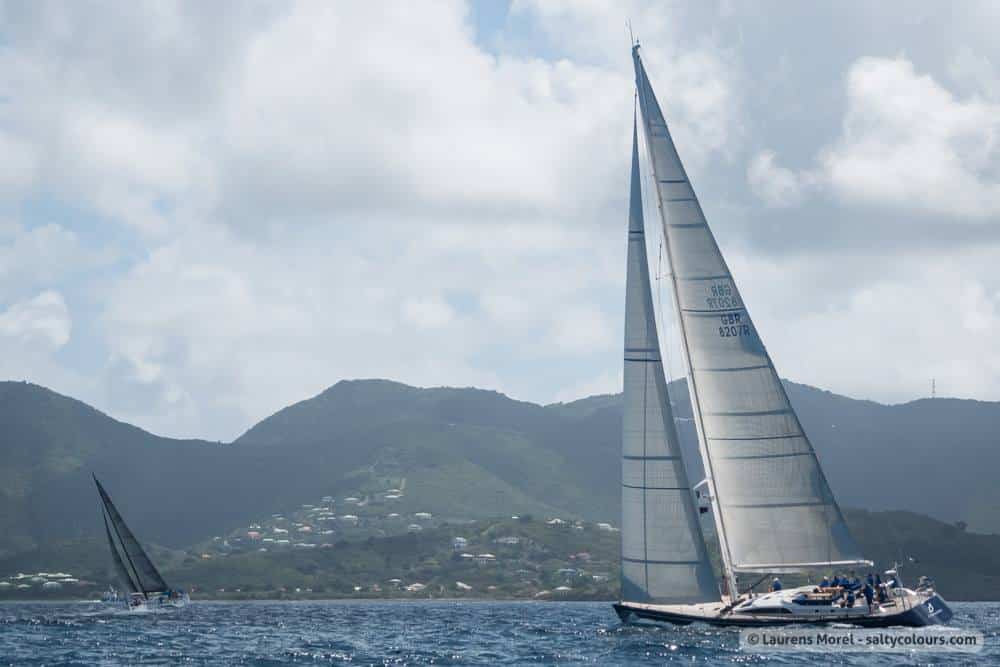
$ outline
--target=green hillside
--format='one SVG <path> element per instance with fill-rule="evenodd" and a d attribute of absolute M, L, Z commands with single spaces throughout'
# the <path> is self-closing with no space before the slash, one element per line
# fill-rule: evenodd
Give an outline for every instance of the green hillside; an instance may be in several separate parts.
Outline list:
<path fill-rule="evenodd" d="M 601 396 L 546 406 L 517 401 L 492 391 L 451 388 L 421 389 L 385 380 L 341 381 L 319 395 L 274 413 L 231 444 L 165 439 L 117 421 L 75 400 L 27 383 L 0 382 L 0 556 L 54 541 L 101 535 L 100 513 L 89 474 L 96 471 L 142 539 L 178 548 L 242 527 L 255 518 L 286 510 L 328 494 L 344 496 L 378 488 L 384 478 L 404 479 L 412 506 L 439 516 L 465 520 L 521 513 L 614 522 L 619 514 L 618 468 L 621 411 L 620 396 Z M 893 407 L 850 399 L 802 385 L 786 384 L 842 505 L 876 509 L 907 509 L 951 522 L 963 520 L 979 532 L 1000 531 L 1000 489 L 994 480 L 999 461 L 1000 404 L 948 399 L 924 400 Z M 683 381 L 670 385 L 690 464 L 697 467 L 696 444 Z"/>

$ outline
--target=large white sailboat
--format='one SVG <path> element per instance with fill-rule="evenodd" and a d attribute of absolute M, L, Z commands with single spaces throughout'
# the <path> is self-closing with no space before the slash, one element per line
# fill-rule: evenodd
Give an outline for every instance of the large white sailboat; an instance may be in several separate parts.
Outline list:
<path fill-rule="evenodd" d="M 693 489 L 689 482 L 669 400 L 656 325 L 646 251 L 637 131 L 634 127 L 628 241 L 625 333 L 622 474 L 621 577 L 622 601 L 614 606 L 622 621 L 695 622 L 744 626 L 831 622 L 846 622 L 863 626 L 924 625 L 948 622 L 953 613 L 930 584 L 906 589 L 893 569 L 871 607 L 852 586 L 814 584 L 757 594 L 739 580 L 742 573 L 750 583 L 779 573 L 812 576 L 872 568 L 852 537 L 811 444 L 791 404 L 723 258 L 683 166 L 635 45 L 633 51 L 639 112 L 661 220 L 680 341 L 686 363 L 688 387 L 706 479 L 698 484 L 708 495 L 720 548 L 722 575 L 719 586 L 710 562 Z"/>

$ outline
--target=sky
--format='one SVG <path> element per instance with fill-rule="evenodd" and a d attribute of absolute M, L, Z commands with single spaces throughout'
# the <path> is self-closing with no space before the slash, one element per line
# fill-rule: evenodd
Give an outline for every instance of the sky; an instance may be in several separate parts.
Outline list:
<path fill-rule="evenodd" d="M 478 386 L 542 404 L 620 390 L 625 243 L 633 88 L 627 20 L 631 24 L 689 174 L 763 339 L 783 377 L 860 398 L 896 403 L 928 395 L 934 377 L 939 395 L 1000 400 L 1000 57 L 1000 5 L 992 2 L 653 2 L 529 0 L 465 2 L 0 2 L 0 378 L 36 382 L 161 435 L 230 440 L 270 413 L 349 378 L 384 377 L 422 386 Z M 683 374 L 676 354 L 668 372 Z"/>

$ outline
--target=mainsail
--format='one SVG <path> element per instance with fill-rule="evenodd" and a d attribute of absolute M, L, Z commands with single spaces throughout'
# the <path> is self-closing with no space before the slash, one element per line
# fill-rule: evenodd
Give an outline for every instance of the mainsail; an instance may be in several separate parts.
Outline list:
<path fill-rule="evenodd" d="M 723 258 L 678 155 L 636 47 L 633 56 L 645 137 L 654 174 L 673 289 L 688 372 L 689 387 L 706 473 L 711 482 L 715 517 L 730 585 L 734 585 L 733 570 L 775 572 L 867 564 L 851 536 L 809 440 L 803 430 Z"/>
<path fill-rule="evenodd" d="M 168 591 L 168 586 L 120 515 L 110 498 L 98 480 L 94 478 L 108 518 L 130 568 L 139 591 L 145 594 L 163 592 Z M 117 548 L 112 539 L 111 544 L 113 552 Z M 108 531 L 109 540 L 112 532 Z"/>
<path fill-rule="evenodd" d="M 624 363 L 624 397 L 622 471 L 622 598 L 627 601 L 659 603 L 692 603 L 718 600 L 718 593 L 685 469 L 666 386 L 656 328 L 645 243 L 636 127 L 634 126 L 628 242 Z"/>

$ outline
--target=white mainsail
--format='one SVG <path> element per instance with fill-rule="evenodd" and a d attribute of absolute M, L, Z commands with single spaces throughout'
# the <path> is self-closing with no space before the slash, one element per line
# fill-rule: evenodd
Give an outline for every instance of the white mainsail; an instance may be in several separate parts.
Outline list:
<path fill-rule="evenodd" d="M 715 516 L 730 586 L 734 585 L 733 571 L 774 572 L 868 564 L 851 536 L 812 447 L 794 411 L 713 236 L 675 148 L 665 120 L 635 46 L 633 53 L 637 88 L 648 152 L 652 163 L 683 346 L 688 369 L 689 389 L 706 473 L 711 482 Z"/>
<path fill-rule="evenodd" d="M 718 600 L 718 593 L 683 460 L 668 396 L 656 329 L 644 234 L 637 138 L 637 131 L 634 125 L 628 241 L 624 362 L 624 399 L 622 469 L 622 596 L 625 601 L 652 603 L 694 603 Z"/>

